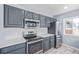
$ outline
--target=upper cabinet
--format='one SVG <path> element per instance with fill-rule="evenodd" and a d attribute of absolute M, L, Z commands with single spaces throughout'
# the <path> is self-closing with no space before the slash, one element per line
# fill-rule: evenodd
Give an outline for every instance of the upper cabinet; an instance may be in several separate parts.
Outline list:
<path fill-rule="evenodd" d="M 55 18 L 51 18 L 51 21 L 49 22 L 56 22 L 57 20 Z"/>
<path fill-rule="evenodd" d="M 19 28 L 23 28 L 25 24 L 25 17 L 27 19 L 40 20 L 40 27 L 45 28 L 50 26 L 50 22 L 56 21 L 57 20 L 50 17 L 42 15 L 39 15 L 39 14 L 28 11 L 18 8 L 12 6 L 6 5 L 4 5 L 4 27 L 12 27 Z"/>
<path fill-rule="evenodd" d="M 33 19 L 33 13 L 29 11 L 25 11 L 25 18 L 29 19 Z"/>
<path fill-rule="evenodd" d="M 41 15 L 40 16 L 40 26 L 41 28 L 45 28 L 46 26 L 46 20 L 45 16 Z"/>
<path fill-rule="evenodd" d="M 56 19 L 49 17 L 41 15 L 40 16 L 40 27 L 42 28 L 46 28 L 50 27 L 50 23 L 53 22 L 57 21 L 56 20 Z"/>
<path fill-rule="evenodd" d="M 40 15 L 35 13 L 33 13 L 33 19 L 35 20 L 39 20 L 40 19 Z"/>
<path fill-rule="evenodd" d="M 46 17 L 46 23 L 50 23 L 51 19 L 50 17 Z"/>
<path fill-rule="evenodd" d="M 6 5 L 4 5 L 4 27 L 10 27 L 23 28 L 24 26 L 24 10 L 14 7 Z"/>
<path fill-rule="evenodd" d="M 46 17 L 46 27 L 49 27 L 50 26 L 51 18 L 50 17 Z"/>
<path fill-rule="evenodd" d="M 34 13 L 29 11 L 25 11 L 25 18 L 29 19 L 38 20 L 39 20 L 39 14 Z"/>
<path fill-rule="evenodd" d="M 57 20 L 53 18 L 49 17 L 46 17 L 46 27 L 50 27 L 50 23 L 52 22 L 56 22 Z"/>

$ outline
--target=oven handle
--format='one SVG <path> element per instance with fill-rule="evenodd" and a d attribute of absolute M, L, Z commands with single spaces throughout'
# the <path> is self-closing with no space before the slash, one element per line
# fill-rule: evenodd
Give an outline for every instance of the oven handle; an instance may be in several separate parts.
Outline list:
<path fill-rule="evenodd" d="M 43 40 L 44 39 L 39 39 L 41 40 L 38 40 L 27 42 L 27 44 L 30 44 L 38 42 Z"/>

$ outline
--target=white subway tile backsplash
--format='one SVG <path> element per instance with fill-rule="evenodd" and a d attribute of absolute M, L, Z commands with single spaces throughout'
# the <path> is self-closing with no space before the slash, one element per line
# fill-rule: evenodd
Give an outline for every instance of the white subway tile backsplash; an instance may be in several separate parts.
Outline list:
<path fill-rule="evenodd" d="M 47 28 L 38 28 L 37 30 L 37 34 L 47 34 L 48 33 Z"/>

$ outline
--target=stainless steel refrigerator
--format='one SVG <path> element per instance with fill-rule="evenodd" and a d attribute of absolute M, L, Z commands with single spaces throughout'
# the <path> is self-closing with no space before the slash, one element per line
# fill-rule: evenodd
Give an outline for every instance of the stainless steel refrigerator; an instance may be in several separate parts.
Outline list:
<path fill-rule="evenodd" d="M 61 26 L 60 22 L 54 21 L 56 22 L 51 22 L 49 25 L 48 29 L 48 33 L 53 34 L 54 34 L 54 48 L 57 48 L 61 46 L 62 44 L 62 37 L 61 32 L 62 28 L 61 30 Z"/>

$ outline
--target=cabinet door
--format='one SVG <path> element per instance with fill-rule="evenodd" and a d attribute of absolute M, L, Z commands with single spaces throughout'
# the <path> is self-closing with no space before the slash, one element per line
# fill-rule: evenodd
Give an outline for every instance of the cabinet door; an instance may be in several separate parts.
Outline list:
<path fill-rule="evenodd" d="M 50 27 L 51 18 L 50 17 L 46 17 L 46 27 Z"/>
<path fill-rule="evenodd" d="M 22 48 L 15 50 L 8 53 L 6 54 L 25 54 L 25 48 Z"/>
<path fill-rule="evenodd" d="M 45 16 L 41 15 L 40 16 L 40 26 L 41 28 L 45 28 L 46 27 L 46 23 Z"/>
<path fill-rule="evenodd" d="M 29 11 L 25 11 L 25 18 L 29 19 L 33 19 L 33 13 Z"/>
<path fill-rule="evenodd" d="M 56 22 L 57 20 L 55 18 L 51 18 L 51 22 Z"/>
<path fill-rule="evenodd" d="M 0 55 L 1 53 L 1 48 L 0 50 Z"/>
<path fill-rule="evenodd" d="M 54 22 L 54 18 L 51 18 L 50 22 Z"/>
<path fill-rule="evenodd" d="M 50 46 L 49 37 L 46 37 L 44 40 L 43 44 L 43 48 L 44 52 L 50 49 Z"/>
<path fill-rule="evenodd" d="M 35 20 L 39 20 L 39 14 L 33 13 L 33 19 Z"/>
<path fill-rule="evenodd" d="M 22 27 L 20 28 L 24 27 L 24 10 L 22 10 L 18 8 L 6 5 L 4 5 L 4 26 L 7 27 Z"/>
<path fill-rule="evenodd" d="M 25 43 L 20 43 L 22 44 L 19 44 L 7 47 L 1 49 L 1 53 L 4 54 L 11 53 L 9 52 L 15 51 L 22 48 L 25 48 Z M 24 51 L 25 51 L 25 50 L 24 49 Z"/>
<path fill-rule="evenodd" d="M 54 36 L 51 36 L 50 39 L 50 47 L 53 48 L 54 48 Z"/>

